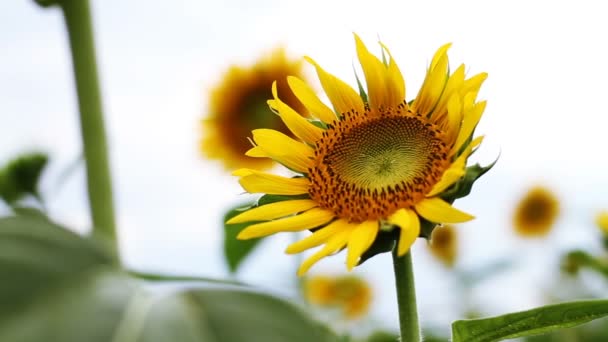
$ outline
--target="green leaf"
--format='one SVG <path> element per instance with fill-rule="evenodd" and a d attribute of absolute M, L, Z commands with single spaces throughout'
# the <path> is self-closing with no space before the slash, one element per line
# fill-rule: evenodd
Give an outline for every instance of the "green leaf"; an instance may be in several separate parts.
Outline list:
<path fill-rule="evenodd" d="M 242 262 L 247 258 L 263 238 L 244 240 L 239 240 L 236 238 L 239 233 L 248 226 L 258 222 L 252 222 L 233 224 L 227 224 L 226 221 L 239 214 L 243 211 L 243 208 L 252 207 L 252 204 L 244 204 L 234 208 L 227 212 L 224 218 L 224 257 L 228 265 L 230 272 L 235 273 Z"/>
<path fill-rule="evenodd" d="M 42 153 L 28 153 L 17 157 L 6 164 L 0 172 L 0 196 L 11 206 L 21 199 L 28 195 L 31 195 L 40 201 L 38 186 L 39 180 L 42 173 L 48 162 L 48 156 Z"/>
<path fill-rule="evenodd" d="M 471 320 L 462 320 L 454 322 L 452 326 L 453 342 L 488 342 L 547 333 L 559 329 L 571 327 L 591 321 L 608 315 L 608 300 L 590 300 L 564 303 L 536 308 L 535 309 L 488 318 Z"/>
<path fill-rule="evenodd" d="M 193 282 L 188 282 L 188 289 L 148 287 L 147 283 L 131 277 L 119 267 L 116 258 L 95 242 L 81 237 L 66 229 L 35 217 L 24 216 L 0 219 L 0 326 L 0 341 L 23 342 L 53 341 L 70 342 L 154 342 L 169 341 L 192 342 L 232 342 L 251 341 L 278 342 L 287 341 L 302 342 L 315 341 L 328 342 L 335 341 L 335 337 L 326 329 L 302 313 L 298 308 L 278 298 L 233 287 L 222 288 L 215 284 L 204 284 L 196 288 Z"/>

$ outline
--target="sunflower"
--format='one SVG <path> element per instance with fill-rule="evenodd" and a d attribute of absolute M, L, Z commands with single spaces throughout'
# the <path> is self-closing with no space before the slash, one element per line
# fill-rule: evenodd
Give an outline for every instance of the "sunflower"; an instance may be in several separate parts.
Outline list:
<path fill-rule="evenodd" d="M 226 72 L 221 83 L 211 91 L 207 118 L 202 121 L 204 135 L 200 143 L 201 152 L 209 158 L 221 160 L 227 169 L 232 170 L 239 167 L 249 167 L 259 169 L 266 169 L 274 165 L 271 159 L 252 158 L 244 154 L 252 147 L 247 138 L 252 130 L 259 128 L 268 128 L 293 136 L 279 117 L 273 114 L 266 103 L 268 98 L 272 97 L 271 86 L 278 79 L 278 91 L 288 105 L 295 109 L 300 113 L 306 114 L 305 108 L 289 88 L 286 82 L 286 76 L 291 75 L 302 77 L 302 61 L 288 59 L 284 49 L 279 48 L 261 59 L 251 67 L 231 66 Z"/>
<path fill-rule="evenodd" d="M 447 225 L 433 230 L 428 247 L 432 255 L 446 266 L 451 267 L 454 265 L 458 250 L 458 240 L 457 231 L 455 227 L 451 225 Z"/>
<path fill-rule="evenodd" d="M 307 279 L 304 284 L 304 294 L 307 301 L 315 305 L 322 307 L 339 307 L 342 311 L 347 319 L 356 319 L 366 314 L 369 310 L 372 299 L 372 292 L 371 288 L 364 279 L 358 277 L 350 276 L 328 277 L 330 276 L 317 275 Z"/>
<path fill-rule="evenodd" d="M 548 188 L 541 186 L 536 186 L 529 189 L 520 201 L 515 211 L 513 221 L 516 232 L 520 235 L 526 237 L 537 237 L 544 236 L 549 233 L 559 214 L 559 203 L 557 197 Z"/>
<path fill-rule="evenodd" d="M 473 132 L 487 103 L 476 101 L 477 94 L 487 75 L 483 73 L 466 79 L 464 64 L 450 74 L 447 54 L 450 44 L 443 45 L 433 57 L 420 90 L 411 103 L 405 100 L 405 84 L 400 70 L 386 47 L 380 42 L 384 62 L 370 53 L 359 37 L 355 35 L 356 49 L 368 89 L 359 94 L 343 81 L 325 71 L 312 59 L 306 58 L 315 68 L 322 87 L 333 106 L 333 110 L 319 99 L 305 82 L 295 77 L 288 77 L 287 82 L 296 96 L 317 120 L 308 121 L 278 96 L 275 83 L 272 90 L 274 99 L 267 101 L 294 134 L 295 140 L 276 130 L 260 129 L 252 131 L 255 146 L 246 153 L 250 156 L 273 159 L 294 172 L 295 176 L 290 178 L 250 169 L 240 169 L 234 172 L 243 188 L 250 193 L 282 195 L 281 201 L 252 208 L 231 219 L 229 223 L 268 221 L 252 224 L 240 232 L 238 239 L 251 239 L 276 233 L 312 230 L 313 234 L 289 246 L 285 252 L 292 254 L 323 245 L 319 250 L 303 262 L 298 271 L 301 275 L 322 258 L 347 248 L 346 266 L 350 270 L 358 264 L 361 256 L 374 242 L 380 231 L 399 228 L 397 253 L 404 256 L 420 233 L 421 217 L 435 223 L 457 223 L 472 220 L 472 216 L 455 208 L 440 196 L 465 176 L 467 158 L 481 142 L 481 137 L 472 139 Z"/>

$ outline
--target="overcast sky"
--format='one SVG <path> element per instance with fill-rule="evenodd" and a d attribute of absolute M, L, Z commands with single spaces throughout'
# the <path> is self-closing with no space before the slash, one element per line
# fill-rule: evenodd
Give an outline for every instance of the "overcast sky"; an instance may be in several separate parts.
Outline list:
<path fill-rule="evenodd" d="M 378 37 L 390 48 L 405 76 L 410 99 L 417 92 L 432 54 L 443 43 L 454 42 L 449 55 L 453 69 L 465 62 L 470 76 L 486 70 L 490 75 L 479 96 L 489 102 L 478 131 L 487 137 L 475 159 L 487 163 L 501 152 L 501 158 L 495 169 L 482 179 L 468 199 L 457 202 L 457 206 L 477 215 L 477 220 L 463 227 L 462 267 L 473 267 L 486 261 L 524 254 L 526 270 L 494 282 L 509 299 L 490 302 L 491 313 L 527 308 L 542 301 L 540 281 L 556 269 L 546 265 L 555 259 L 557 250 L 573 246 L 596 246 L 592 220 L 597 209 L 608 208 L 608 159 L 606 151 L 606 87 L 608 51 L 604 45 L 608 25 L 601 2 L 589 1 L 282 1 L 208 1 L 92 0 L 95 28 L 122 250 L 125 262 L 135 268 L 222 277 L 227 275 L 221 257 L 221 218 L 224 209 L 246 199 L 237 183 L 218 164 L 204 160 L 198 155 L 199 123 L 205 112 L 208 91 L 219 80 L 225 67 L 233 63 L 252 64 L 259 55 L 283 43 L 293 57 L 309 55 L 329 70 L 354 85 L 352 70 L 355 53 L 352 32 L 358 32 L 373 51 Z M 42 186 L 53 217 L 84 232 L 89 223 L 82 170 L 77 171 L 62 188 L 57 186 L 57 177 L 80 153 L 77 110 L 67 43 L 60 11 L 36 7 L 33 1 L 1 1 L 0 12 L 0 162 L 24 150 L 36 148 L 49 152 L 54 160 Z M 523 243 L 511 235 L 510 218 L 516 200 L 529 186 L 539 182 L 554 189 L 562 201 L 562 218 L 548 242 Z M 445 301 L 455 302 L 440 266 L 430 260 L 420 240 L 414 251 L 423 317 L 450 319 L 456 314 L 443 311 Z M 278 236 L 244 266 L 243 279 L 279 290 L 290 282 L 284 278 L 292 273 L 294 257 L 281 257 L 290 236 Z M 375 314 L 392 326 L 397 325 L 389 257 L 384 254 L 356 271 L 374 280 L 380 294 Z M 344 254 L 320 263 L 313 271 L 342 271 Z"/>

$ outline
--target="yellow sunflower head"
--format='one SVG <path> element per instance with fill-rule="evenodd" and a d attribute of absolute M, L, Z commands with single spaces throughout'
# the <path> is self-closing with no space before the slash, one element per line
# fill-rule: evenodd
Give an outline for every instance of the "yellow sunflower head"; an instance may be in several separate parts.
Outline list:
<path fill-rule="evenodd" d="M 306 109 L 289 88 L 286 81 L 287 75 L 295 75 L 302 78 L 302 64 L 300 60 L 292 60 L 287 57 L 284 49 L 280 48 L 260 59 L 251 67 L 232 66 L 226 71 L 221 82 L 211 91 L 207 117 L 202 121 L 203 129 L 203 137 L 200 142 L 200 148 L 202 153 L 209 158 L 222 161 L 226 168 L 232 170 L 239 167 L 249 167 L 259 169 L 266 169 L 273 165 L 273 161 L 269 159 L 263 159 L 247 156 L 246 152 L 251 148 L 251 144 L 247 138 L 252 130 L 259 128 L 272 129 L 293 136 L 281 119 L 271 111 L 267 104 L 268 98 L 272 97 L 271 86 L 278 79 L 278 92 L 288 105 L 305 115 Z"/>
<path fill-rule="evenodd" d="M 604 234 L 604 235 L 608 236 L 608 210 L 604 210 L 604 211 L 599 212 L 597 216 L 596 217 L 596 223 L 597 225 Z"/>
<path fill-rule="evenodd" d="M 352 276 L 331 277 L 318 275 L 307 278 L 304 284 L 304 293 L 306 300 L 312 304 L 322 307 L 337 307 L 341 309 L 347 319 L 355 319 L 365 315 L 369 310 L 372 299 L 372 292 L 371 288 L 364 279 L 358 277 Z"/>
<path fill-rule="evenodd" d="M 258 129 L 252 132 L 255 146 L 246 153 L 251 156 L 275 160 L 292 171 L 294 177 L 285 177 L 249 169 L 241 169 L 234 172 L 246 192 L 266 194 L 265 205 L 254 207 L 231 219 L 228 223 L 258 222 L 247 227 L 238 235 L 239 239 L 256 238 L 280 232 L 311 230 L 313 234 L 289 246 L 286 253 L 298 253 L 322 245 L 319 250 L 303 262 L 298 273 L 303 274 L 317 261 L 344 248 L 348 250 L 346 263 L 349 270 L 371 255 L 392 249 L 396 240 L 398 255 L 404 255 L 419 235 L 428 237 L 435 223 L 458 223 L 470 220 L 474 217 L 451 206 L 451 202 L 468 194 L 474 181 L 490 168 L 477 165 L 466 168 L 468 157 L 481 141 L 481 137 L 473 138 L 473 132 L 485 108 L 485 102 L 476 102 L 477 94 L 487 75 L 483 73 L 466 78 L 464 64 L 450 73 L 447 52 L 449 44 L 439 48 L 432 60 L 421 88 L 414 100 L 406 101 L 406 88 L 402 74 L 387 48 L 381 44 L 383 61 L 370 53 L 359 37 L 355 36 L 357 54 L 365 77 L 367 91 L 358 93 L 343 81 L 327 72 L 311 59 L 306 58 L 315 68 L 322 87 L 331 103 L 331 107 L 322 102 L 305 82 L 295 77 L 287 77 L 287 84 L 315 119 L 308 121 L 278 95 L 276 84 L 273 84 L 273 99 L 268 102 L 296 137 L 292 138 L 276 130 Z"/>
<path fill-rule="evenodd" d="M 434 229 L 431 235 L 431 238 L 428 244 L 428 247 L 432 255 L 438 260 L 448 267 L 452 267 L 455 263 L 458 251 L 458 240 L 457 231 L 455 227 L 451 225 L 445 225 L 445 226 Z"/>
<path fill-rule="evenodd" d="M 514 213 L 513 223 L 516 231 L 520 236 L 527 237 L 541 237 L 547 235 L 550 231 L 556 220 L 559 214 L 559 203 L 557 197 L 547 188 L 540 186 L 535 186 L 528 190 L 528 191 L 520 201 Z"/>

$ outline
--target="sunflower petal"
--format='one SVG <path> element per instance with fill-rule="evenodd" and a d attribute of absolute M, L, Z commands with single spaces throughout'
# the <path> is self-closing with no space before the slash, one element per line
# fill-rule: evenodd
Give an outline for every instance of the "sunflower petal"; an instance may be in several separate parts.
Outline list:
<path fill-rule="evenodd" d="M 400 70 L 393 58 L 393 57 L 389 50 L 384 44 L 380 42 L 380 44 L 384 50 L 389 56 L 390 59 L 388 67 L 388 71 L 390 82 L 389 88 L 394 92 L 393 96 L 399 103 L 405 100 L 406 92 L 406 88 L 404 79 Z"/>
<path fill-rule="evenodd" d="M 357 51 L 359 61 L 366 79 L 367 91 L 370 107 L 375 108 L 395 107 L 401 100 L 394 99 L 390 89 L 388 87 L 388 82 L 387 67 L 375 56 L 371 54 L 359 37 L 359 36 L 355 34 L 356 49 Z"/>
<path fill-rule="evenodd" d="M 272 203 L 247 210 L 238 215 L 233 217 L 225 223 L 229 224 L 233 224 L 254 221 L 265 221 L 283 217 L 310 209 L 319 206 L 315 201 L 308 199 L 301 199 L 299 200 L 289 200 Z"/>
<path fill-rule="evenodd" d="M 377 220 L 369 220 L 361 223 L 353 230 L 349 238 L 348 244 L 347 267 L 349 271 L 357 264 L 362 254 L 371 246 L 375 239 L 379 229 Z"/>
<path fill-rule="evenodd" d="M 259 146 L 254 146 L 245 153 L 246 156 L 258 158 L 272 158 Z"/>
<path fill-rule="evenodd" d="M 422 86 L 413 104 L 415 111 L 422 116 L 430 114 L 438 102 L 444 89 L 448 79 L 448 62 L 447 50 L 452 44 L 446 44 L 437 51 L 432 62 Z"/>
<path fill-rule="evenodd" d="M 433 198 L 426 198 L 419 202 L 415 206 L 416 212 L 431 222 L 440 223 L 460 223 L 469 221 L 475 218 L 472 216 L 455 208 L 440 198 L 435 197 Z"/>
<path fill-rule="evenodd" d="M 463 144 L 467 141 L 473 132 L 479 121 L 485 109 L 486 105 L 486 101 L 476 103 L 472 108 L 464 111 L 462 126 L 459 132 L 451 151 L 452 154 L 458 152 L 461 148 Z"/>
<path fill-rule="evenodd" d="M 461 89 L 462 94 L 466 94 L 470 92 L 474 92 L 477 93 L 483 83 L 487 78 L 488 74 L 484 72 L 476 75 L 464 81 L 464 83 Z"/>
<path fill-rule="evenodd" d="M 461 64 L 456 70 L 448 79 L 446 83 L 445 88 L 438 103 L 433 111 L 435 117 L 444 115 L 449 109 L 449 101 L 451 101 L 453 96 L 461 97 L 462 96 L 460 91 L 463 86 L 464 82 L 465 74 L 465 65 Z"/>
<path fill-rule="evenodd" d="M 302 276 L 317 262 L 321 259 L 340 250 L 346 244 L 351 233 L 351 230 L 343 230 L 330 238 L 325 246 L 320 250 L 304 261 L 301 265 L 298 271 L 298 276 Z"/>
<path fill-rule="evenodd" d="M 331 101 L 337 113 L 341 115 L 352 110 L 361 113 L 364 111 L 364 104 L 358 93 L 354 89 L 344 82 L 336 77 L 328 73 L 318 65 L 315 61 L 308 57 L 304 58 L 315 67 L 320 81 L 323 88 L 330 101 Z"/>
<path fill-rule="evenodd" d="M 389 218 L 389 222 L 400 227 L 400 237 L 398 247 L 398 255 L 401 256 L 407 252 L 413 244 L 420 233 L 420 222 L 415 212 L 408 209 L 399 209 Z"/>
<path fill-rule="evenodd" d="M 306 142 L 312 145 L 314 145 L 321 137 L 323 130 L 313 124 L 303 117 L 290 107 L 279 99 L 277 91 L 276 80 L 272 86 L 272 92 L 275 100 L 268 100 L 269 106 L 277 110 L 282 120 L 294 135 Z"/>
<path fill-rule="evenodd" d="M 307 109 L 311 114 L 326 123 L 332 123 L 336 118 L 335 113 L 319 99 L 313 90 L 304 82 L 298 78 L 293 76 L 288 76 L 287 81 L 293 93 Z"/>
<path fill-rule="evenodd" d="M 250 193 L 260 193 L 280 195 L 296 195 L 308 193 L 309 181 L 307 178 L 288 178 L 250 169 L 240 169 L 233 172 L 233 175 L 241 177 L 238 181 L 246 191 Z"/>
<path fill-rule="evenodd" d="M 447 120 L 447 127 L 443 130 L 446 132 L 448 141 L 453 142 L 456 138 L 460 130 L 462 119 L 463 121 L 463 113 L 462 111 L 463 107 L 462 102 L 457 94 L 453 94 L 448 102 L 447 107 L 447 113 L 448 111 Z"/>
<path fill-rule="evenodd" d="M 314 156 L 314 150 L 309 146 L 293 139 L 282 133 L 271 129 L 257 129 L 252 131 L 253 139 L 260 149 L 265 152 L 265 156 L 273 159 L 291 169 L 300 172 L 306 172 L 310 166 L 311 160 Z M 260 153 L 256 149 L 255 153 Z"/>
<path fill-rule="evenodd" d="M 300 231 L 317 227 L 326 223 L 333 219 L 335 214 L 330 211 L 318 208 L 314 208 L 300 214 L 277 220 L 255 224 L 248 227 L 241 231 L 237 237 L 239 239 L 248 239 L 260 237 L 282 232 L 291 232 Z"/>
<path fill-rule="evenodd" d="M 339 219 L 332 222 L 326 226 L 317 230 L 311 235 L 288 246 L 285 252 L 288 254 L 292 254 L 299 253 L 303 251 L 320 245 L 328 241 L 330 237 L 344 230 L 352 230 L 355 226 L 354 224 L 348 223 L 348 221 L 344 219 Z"/>
<path fill-rule="evenodd" d="M 431 190 L 426 196 L 427 198 L 436 196 L 444 191 L 449 187 L 458 181 L 461 177 L 465 175 L 464 165 L 455 162 L 444 172 L 440 181 L 435 184 Z"/>

